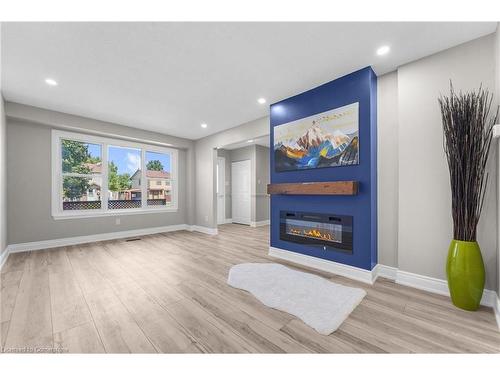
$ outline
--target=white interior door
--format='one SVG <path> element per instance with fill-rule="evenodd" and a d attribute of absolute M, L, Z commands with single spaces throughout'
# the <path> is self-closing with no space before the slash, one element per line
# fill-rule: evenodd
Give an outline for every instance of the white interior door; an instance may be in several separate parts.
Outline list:
<path fill-rule="evenodd" d="M 243 161 L 233 162 L 231 168 L 231 179 L 232 183 L 231 187 L 232 205 L 232 221 L 235 223 L 245 224 L 250 225 L 251 219 L 251 160 L 245 160 Z"/>
<path fill-rule="evenodd" d="M 217 220 L 218 224 L 225 224 L 225 158 L 221 157 L 217 157 L 217 180 L 216 184 L 217 196 Z"/>

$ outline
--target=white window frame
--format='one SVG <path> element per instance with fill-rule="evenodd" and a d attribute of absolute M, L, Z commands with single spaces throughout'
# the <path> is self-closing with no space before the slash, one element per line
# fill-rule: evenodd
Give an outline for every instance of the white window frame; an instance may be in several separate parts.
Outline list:
<path fill-rule="evenodd" d="M 178 150 L 171 148 L 143 143 L 127 141 L 116 138 L 111 138 L 57 130 L 52 130 L 52 201 L 51 205 L 52 211 L 52 216 L 55 220 L 64 219 L 141 214 L 168 212 L 177 212 L 178 208 Z M 102 164 L 101 208 L 92 210 L 63 210 L 62 187 L 63 178 L 62 167 L 61 140 L 65 139 L 100 145 Z M 129 209 L 108 209 L 108 155 L 110 146 L 114 146 L 141 150 L 141 207 Z M 170 155 L 170 170 L 171 202 L 165 206 L 147 206 L 147 198 L 146 155 L 147 150 L 148 151 Z"/>

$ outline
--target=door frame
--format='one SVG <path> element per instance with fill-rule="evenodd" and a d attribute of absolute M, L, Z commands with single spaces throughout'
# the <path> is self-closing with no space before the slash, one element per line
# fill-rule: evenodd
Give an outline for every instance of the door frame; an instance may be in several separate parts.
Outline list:
<path fill-rule="evenodd" d="M 224 224 L 226 221 L 226 187 L 225 182 L 226 170 L 225 157 L 221 156 L 217 156 L 216 170 L 216 196 L 217 218 L 217 225 Z M 219 219 L 219 192 L 218 190 L 220 186 L 223 186 L 222 209 L 223 214 L 222 216 L 223 218 L 221 222 Z M 222 164 L 224 173 L 224 181 L 219 182 L 219 177 L 220 161 L 222 161 Z"/>

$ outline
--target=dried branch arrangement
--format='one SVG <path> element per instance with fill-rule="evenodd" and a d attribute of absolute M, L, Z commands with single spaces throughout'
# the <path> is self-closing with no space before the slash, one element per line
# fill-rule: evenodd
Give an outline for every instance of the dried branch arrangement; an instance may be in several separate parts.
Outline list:
<path fill-rule="evenodd" d="M 493 99 L 493 95 L 481 87 L 476 91 L 456 94 L 450 82 L 450 96 L 442 96 L 438 99 L 441 110 L 444 135 L 444 148 L 448 162 L 452 195 L 452 209 L 454 240 L 476 241 L 476 231 L 484 201 L 485 193 L 488 182 L 488 173 L 486 173 L 486 164 L 488 159 L 492 137 L 493 126 L 496 122 L 498 117 L 498 107 L 493 117 L 489 115 Z"/>

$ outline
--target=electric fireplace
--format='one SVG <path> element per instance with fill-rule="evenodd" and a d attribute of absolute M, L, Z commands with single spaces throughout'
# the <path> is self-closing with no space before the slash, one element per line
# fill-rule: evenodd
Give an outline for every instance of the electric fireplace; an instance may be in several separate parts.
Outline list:
<path fill-rule="evenodd" d="M 313 246 L 317 246 L 327 250 L 339 251 L 348 253 L 352 253 L 353 249 L 353 239 L 352 216 L 335 215 L 290 211 L 280 211 L 280 239 L 283 240 Z"/>

